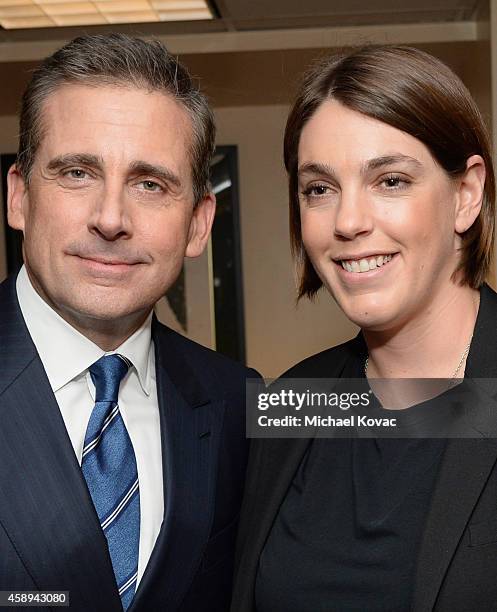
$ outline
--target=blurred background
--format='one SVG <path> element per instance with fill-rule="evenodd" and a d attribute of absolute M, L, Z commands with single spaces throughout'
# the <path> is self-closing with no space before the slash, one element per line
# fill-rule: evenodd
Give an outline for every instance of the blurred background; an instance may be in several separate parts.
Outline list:
<path fill-rule="evenodd" d="M 198 79 L 214 108 L 218 127 L 218 149 L 213 165 L 213 183 L 220 203 L 212 241 L 204 257 L 186 264 L 180 280 L 157 308 L 160 318 L 189 336 L 253 366 L 267 377 L 274 377 L 302 358 L 352 337 L 356 331 L 325 293 L 314 302 L 295 303 L 295 280 L 289 245 L 286 179 L 282 161 L 282 137 L 287 114 L 300 74 L 316 58 L 355 44 L 392 42 L 416 46 L 444 60 L 462 79 L 478 103 L 495 141 L 497 130 L 497 0 L 187 0 L 110 0 L 62 2 L 55 0 L 0 0 L 0 141 L 1 169 L 3 178 L 17 150 L 17 115 L 21 94 L 34 67 L 44 57 L 78 34 L 116 31 L 160 39 Z M 20 265 L 20 238 L 7 230 L 4 215 L 0 215 L 0 280 Z"/>

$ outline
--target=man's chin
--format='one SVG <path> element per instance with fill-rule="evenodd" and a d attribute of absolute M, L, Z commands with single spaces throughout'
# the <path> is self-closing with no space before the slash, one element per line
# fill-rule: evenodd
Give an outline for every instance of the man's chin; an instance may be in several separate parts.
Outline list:
<path fill-rule="evenodd" d="M 74 303 L 59 309 L 59 314 L 71 324 L 77 326 L 75 323 L 82 323 L 89 326 L 93 322 L 95 326 L 106 323 L 112 323 L 116 324 L 130 322 L 143 318 L 151 311 L 153 305 L 147 306 L 143 304 L 129 305 L 124 308 L 122 304 L 113 302 L 109 303 L 101 302 L 97 304 L 78 304 Z"/>

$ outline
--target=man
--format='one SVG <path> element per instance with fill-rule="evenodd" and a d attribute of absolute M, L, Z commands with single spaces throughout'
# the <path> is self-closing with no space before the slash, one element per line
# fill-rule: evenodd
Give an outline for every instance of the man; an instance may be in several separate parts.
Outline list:
<path fill-rule="evenodd" d="M 22 100 L 19 156 L 8 177 L 8 224 L 24 233 L 24 268 L 0 288 L 0 591 L 68 591 L 72 611 L 222 611 L 229 607 L 233 548 L 247 452 L 244 430 L 244 385 L 250 371 L 180 336 L 158 323 L 152 313 L 153 305 L 175 281 L 185 257 L 198 257 L 207 243 L 215 210 L 215 199 L 208 187 L 209 164 L 214 145 L 214 126 L 210 110 L 185 69 L 158 43 L 114 35 L 79 37 L 48 58 L 34 74 Z"/>

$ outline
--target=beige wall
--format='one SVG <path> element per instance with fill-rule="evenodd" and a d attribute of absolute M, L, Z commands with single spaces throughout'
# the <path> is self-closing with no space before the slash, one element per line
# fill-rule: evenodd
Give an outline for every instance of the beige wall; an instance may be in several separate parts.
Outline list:
<path fill-rule="evenodd" d="M 242 254 L 248 363 L 268 377 L 274 377 L 302 358 L 349 338 L 355 329 L 345 318 L 329 297 L 325 295 L 314 304 L 303 302 L 295 308 L 295 286 L 289 246 L 286 179 L 281 158 L 282 137 L 287 111 L 286 106 L 256 106 L 219 109 L 216 113 L 219 129 L 219 144 L 238 144 L 242 241 Z"/>

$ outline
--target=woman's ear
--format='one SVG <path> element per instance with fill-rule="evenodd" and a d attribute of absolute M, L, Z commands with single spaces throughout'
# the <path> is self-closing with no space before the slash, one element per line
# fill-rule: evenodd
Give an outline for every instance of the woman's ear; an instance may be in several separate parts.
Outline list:
<path fill-rule="evenodd" d="M 458 181 L 458 195 L 455 213 L 455 229 L 458 234 L 462 234 L 472 226 L 479 214 L 481 209 L 483 198 L 486 173 L 485 163 L 483 159 L 480 155 L 474 155 L 468 158 L 465 171 Z"/>

